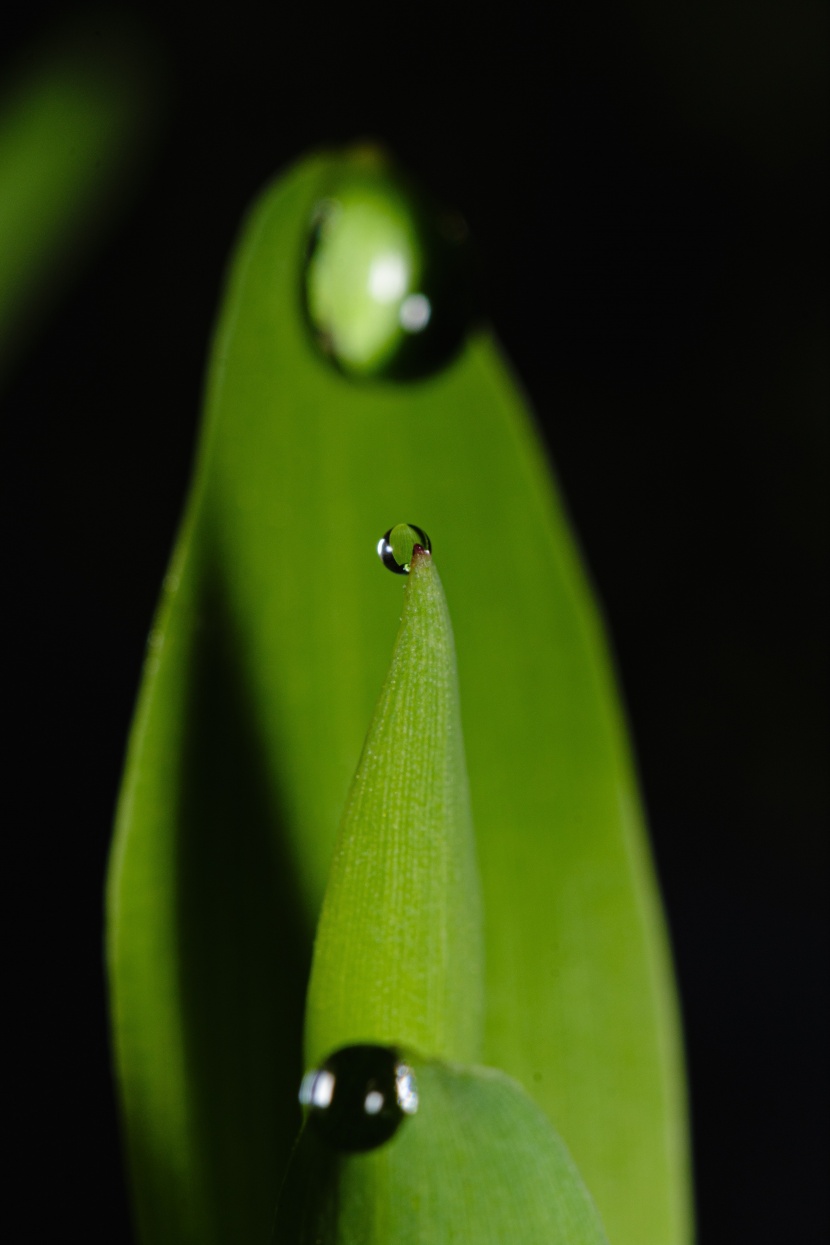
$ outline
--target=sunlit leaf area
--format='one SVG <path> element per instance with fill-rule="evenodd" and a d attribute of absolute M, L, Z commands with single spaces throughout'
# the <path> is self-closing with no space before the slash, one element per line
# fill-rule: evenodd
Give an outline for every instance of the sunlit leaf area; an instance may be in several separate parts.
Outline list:
<path fill-rule="evenodd" d="M 6 564 L 6 804 L 12 1172 L 8 1218 L 21 1241 L 83 1235 L 115 1245 L 726 1245 L 824 1241 L 827 1227 L 827 756 L 828 408 L 826 32 L 813 6 L 668 8 L 655 0 L 540 10 L 528 0 L 495 8 L 237 5 L 195 10 L 181 2 L 85 8 L 54 2 L 11 10 L 0 46 L 0 430 Z"/>

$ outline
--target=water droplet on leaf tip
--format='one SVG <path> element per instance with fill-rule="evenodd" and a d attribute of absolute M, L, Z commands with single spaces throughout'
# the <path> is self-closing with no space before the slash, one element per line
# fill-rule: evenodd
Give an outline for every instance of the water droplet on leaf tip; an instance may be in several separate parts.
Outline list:
<path fill-rule="evenodd" d="M 475 280 L 466 226 L 459 214 L 443 211 L 388 164 L 353 162 L 336 187 L 315 206 L 310 223 L 303 282 L 306 316 L 319 350 L 342 372 L 354 378 L 383 377 L 402 380 L 426 376 L 442 368 L 460 348 L 475 313 Z"/>
<path fill-rule="evenodd" d="M 413 552 L 417 545 L 431 554 L 431 542 L 426 532 L 415 525 L 402 523 L 390 528 L 378 542 L 377 550 L 380 560 L 387 569 L 396 574 L 406 574 L 410 572 Z"/>
<path fill-rule="evenodd" d="M 416 1113 L 418 1106 L 418 1095 L 413 1072 L 395 1049 L 368 1044 L 345 1047 L 331 1055 L 320 1068 L 307 1072 L 302 1081 L 299 1100 L 307 1109 L 310 1124 L 333 1149 L 348 1152 L 360 1152 L 374 1149 L 391 1139 L 406 1116 Z"/>

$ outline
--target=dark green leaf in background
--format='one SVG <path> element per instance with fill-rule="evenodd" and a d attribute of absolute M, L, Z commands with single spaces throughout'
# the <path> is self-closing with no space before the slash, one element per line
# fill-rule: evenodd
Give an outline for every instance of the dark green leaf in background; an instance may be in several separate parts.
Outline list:
<path fill-rule="evenodd" d="M 46 38 L 9 68 L 0 88 L 0 377 L 26 342 L 31 331 L 108 232 L 112 220 L 139 179 L 158 117 L 160 80 L 156 54 L 140 23 L 121 14 L 100 13 L 73 18 L 49 31 Z"/>

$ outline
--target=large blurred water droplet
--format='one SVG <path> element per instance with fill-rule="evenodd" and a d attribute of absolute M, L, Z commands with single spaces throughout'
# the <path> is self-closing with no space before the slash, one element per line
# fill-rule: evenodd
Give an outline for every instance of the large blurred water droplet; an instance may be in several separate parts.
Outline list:
<path fill-rule="evenodd" d="M 427 375 L 442 367 L 460 347 L 472 319 L 474 303 L 472 269 L 466 226 L 460 217 L 440 210 L 374 153 L 364 153 L 314 211 L 304 282 L 306 312 L 318 345 L 339 370 L 355 378 L 386 377 L 405 379 Z"/>
<path fill-rule="evenodd" d="M 414 1114 L 418 1106 L 418 1095 L 412 1070 L 394 1049 L 373 1045 L 359 1045 L 343 1048 L 335 1053 L 319 1068 L 305 1074 L 300 1091 L 299 1100 L 308 1110 L 310 1123 L 332 1148 L 342 1151 L 360 1152 L 377 1148 L 391 1138 L 407 1115 Z"/>
<path fill-rule="evenodd" d="M 377 547 L 378 555 L 386 568 L 396 574 L 408 574 L 410 570 L 414 547 L 419 546 L 427 552 L 431 553 L 431 543 L 427 533 L 415 525 L 401 523 L 388 530 L 379 541 Z"/>

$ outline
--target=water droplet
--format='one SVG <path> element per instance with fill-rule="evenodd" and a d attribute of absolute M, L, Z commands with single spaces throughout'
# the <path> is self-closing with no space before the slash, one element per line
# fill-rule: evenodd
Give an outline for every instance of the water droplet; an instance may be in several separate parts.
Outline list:
<path fill-rule="evenodd" d="M 459 216 L 443 212 L 374 152 L 353 155 L 351 169 L 314 210 L 304 280 L 306 312 L 319 347 L 340 370 L 354 378 L 381 377 L 408 379 L 426 375 L 442 367 L 460 347 L 474 313 L 473 270 L 466 226 Z"/>
<path fill-rule="evenodd" d="M 427 533 L 415 525 L 401 523 L 388 530 L 379 541 L 377 547 L 378 555 L 386 568 L 397 574 L 409 574 L 414 549 L 417 544 L 427 552 L 431 552 L 431 543 Z"/>
<path fill-rule="evenodd" d="M 375 1045 L 356 1045 L 338 1050 L 319 1068 L 306 1073 L 301 1084 L 299 1100 L 308 1110 L 310 1123 L 333 1149 L 356 1152 L 371 1150 L 383 1144 L 392 1137 L 405 1117 L 415 1113 L 418 1107 L 418 1094 L 412 1070 L 394 1049 Z"/>

